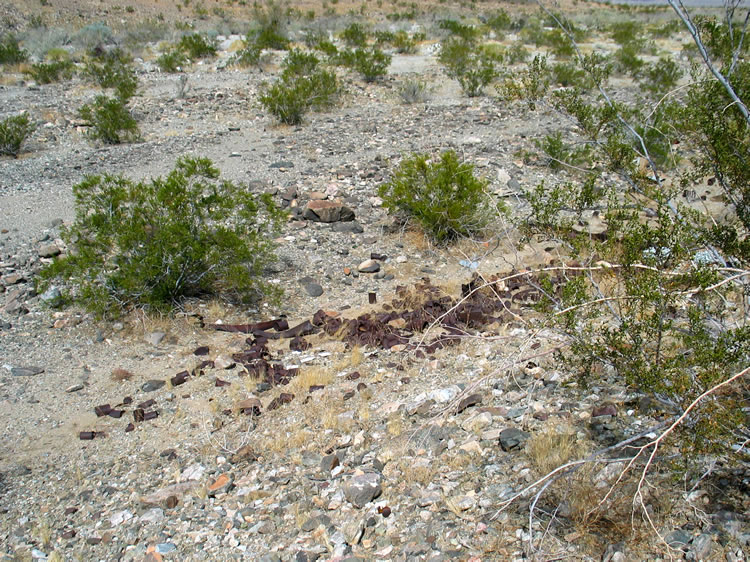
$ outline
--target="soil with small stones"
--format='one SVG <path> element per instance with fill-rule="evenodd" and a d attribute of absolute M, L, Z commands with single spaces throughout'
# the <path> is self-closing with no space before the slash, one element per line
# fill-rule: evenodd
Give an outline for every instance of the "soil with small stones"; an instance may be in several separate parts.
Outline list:
<path fill-rule="evenodd" d="M 98 92 L 83 82 L 34 86 L 19 78 L 0 86 L 2 116 L 25 110 L 40 124 L 20 158 L 0 160 L 0 420 L 3 448 L 0 458 L 0 537 L 3 559 L 48 559 L 187 560 L 520 560 L 535 556 L 577 559 L 661 559 L 667 548 L 653 535 L 632 545 L 610 524 L 577 525 L 578 511 L 561 488 L 540 501 L 530 529 L 527 496 L 505 509 L 505 503 L 537 478 L 542 464 L 526 443 L 553 430 L 572 437 L 580 449 L 598 449 L 642 432 L 656 424 L 661 412 L 606 377 L 584 394 L 553 357 L 559 338 L 535 327 L 533 279 L 518 276 L 498 284 L 476 314 L 447 321 L 442 315 L 463 296 L 477 271 L 487 278 L 561 263 L 554 243 L 532 243 L 518 251 L 513 227 L 498 225 L 499 238 L 437 249 L 387 215 L 375 191 L 405 154 L 455 149 L 487 179 L 494 198 L 516 207 L 520 190 L 551 177 L 547 168 L 526 165 L 519 155 L 554 127 L 558 116 L 484 98 L 468 99 L 441 73 L 430 42 L 417 55 L 395 55 L 387 78 L 370 86 L 348 74 L 342 105 L 327 113 L 312 113 L 301 127 L 279 126 L 257 103 L 258 84 L 273 77 L 282 53 L 262 72 L 224 67 L 230 52 L 190 69 L 187 96 L 178 98 L 178 76 L 159 73 L 151 62 L 138 61 L 139 93 L 132 103 L 144 141 L 109 147 L 90 142 L 76 110 Z M 280 260 L 266 275 L 286 292 L 281 305 L 242 309 L 217 302 L 191 302 L 173 318 L 133 314 L 119 322 L 103 322 L 75 309 L 52 309 L 34 289 L 34 276 L 55 245 L 64 251 L 58 227 L 73 220 L 72 186 L 89 174 L 120 173 L 137 179 L 166 174 L 180 155 L 208 156 L 228 179 L 273 196 L 294 212 L 277 241 Z M 678 558 L 742 560 L 750 538 L 747 497 L 748 475 L 739 470 L 689 493 L 696 512 L 678 509 L 659 529 Z M 309 200 L 335 198 L 354 211 L 354 222 L 321 223 L 303 219 L 301 211 Z M 434 88 L 426 104 L 403 105 L 397 93 L 400 82 L 418 75 Z M 624 465 L 610 462 L 587 473 L 590 494 L 606 489 Z M 369 340 L 359 334 L 380 323 L 399 338 Z M 283 332 L 307 321 L 319 328 L 294 339 Z M 380 266 L 377 272 L 359 272 L 368 259 Z M 320 328 L 349 321 L 354 331 Z M 657 491 L 646 498 L 657 506 Z"/>

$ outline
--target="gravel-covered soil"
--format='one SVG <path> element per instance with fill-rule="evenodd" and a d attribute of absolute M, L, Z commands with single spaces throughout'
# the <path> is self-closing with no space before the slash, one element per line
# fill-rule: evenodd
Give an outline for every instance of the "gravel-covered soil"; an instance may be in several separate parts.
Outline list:
<path fill-rule="evenodd" d="M 36 87 L 17 74 L 0 85 L 0 117 L 25 110 L 40 124 L 19 159 L 0 158 L 0 554 L 4 560 L 552 560 L 652 560 L 684 557 L 691 560 L 744 560 L 750 539 L 748 474 L 740 469 L 680 494 L 657 478 L 646 494 L 664 540 L 645 525 L 632 534 L 612 521 L 629 519 L 629 497 L 613 502 L 611 521 L 581 517 L 625 466 L 617 461 L 594 465 L 584 476 L 553 485 L 537 505 L 529 528 L 529 495 L 504 504 L 542 474 L 540 458 L 569 438 L 577 450 L 592 452 L 648 430 L 659 422 L 661 411 L 607 378 L 584 393 L 552 353 L 561 342 L 553 332 L 535 330 L 533 302 L 518 296 L 508 310 L 467 328 L 466 337 L 430 354 L 419 350 L 445 331 L 437 324 L 397 346 L 360 345 L 340 334 L 307 336 L 308 350 L 290 351 L 290 339 L 270 340 L 268 362 L 299 371 L 288 385 L 264 384 L 236 354 L 249 350 L 252 335 L 216 330 L 216 324 L 249 324 L 283 317 L 293 327 L 322 311 L 339 319 L 418 308 L 432 289 L 457 300 L 476 269 L 484 277 L 561 264 L 556 244 L 536 241 L 521 248 L 509 219 L 499 219 L 496 238 L 436 249 L 420 234 L 393 222 L 375 192 L 405 154 L 455 149 L 487 179 L 494 197 L 521 214 L 520 191 L 556 174 L 545 167 L 525 164 L 522 154 L 559 119 L 552 111 L 529 112 L 521 105 L 501 105 L 491 97 L 468 99 L 439 69 L 432 40 L 415 55 L 395 55 L 387 78 L 372 85 L 344 72 L 346 91 L 340 106 L 325 113 L 311 113 L 300 127 L 279 126 L 256 102 L 259 84 L 274 77 L 281 53 L 262 71 L 224 67 L 230 51 L 190 69 L 187 96 L 178 98 L 178 76 L 158 72 L 150 60 L 137 60 L 139 91 L 131 103 L 143 141 L 111 147 L 90 142 L 76 111 L 98 91 L 80 80 Z M 184 311 L 166 319 L 138 312 L 116 321 L 98 320 L 75 308 L 52 309 L 34 289 L 35 273 L 63 247 L 58 228 L 74 218 L 72 186 L 89 174 L 116 173 L 139 179 L 166 174 L 181 155 L 207 156 L 228 179 L 267 193 L 294 212 L 277 241 L 279 261 L 266 275 L 286 292 L 281 304 L 241 308 L 217 301 L 185 303 Z M 311 199 L 337 199 L 356 213 L 354 222 L 323 223 L 305 220 L 301 211 Z M 403 105 L 397 93 L 400 82 L 417 74 L 434 88 L 426 104 Z M 502 285 L 513 294 L 529 287 L 527 279 Z M 4 14 L 22 19 L 23 9 L 4 5 Z M 394 329 L 403 329 L 400 318 L 381 319 Z M 378 272 L 358 272 L 373 257 Z"/>

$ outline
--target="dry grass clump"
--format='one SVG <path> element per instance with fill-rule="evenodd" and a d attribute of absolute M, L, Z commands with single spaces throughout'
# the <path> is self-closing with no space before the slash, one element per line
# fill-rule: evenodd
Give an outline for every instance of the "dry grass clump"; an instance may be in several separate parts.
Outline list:
<path fill-rule="evenodd" d="M 586 447 L 581 447 L 577 440 L 576 434 L 572 427 L 548 425 L 544 430 L 533 435 L 529 440 L 526 447 L 526 453 L 533 465 L 541 475 L 546 474 L 568 462 L 576 456 L 580 457 L 586 451 Z"/>

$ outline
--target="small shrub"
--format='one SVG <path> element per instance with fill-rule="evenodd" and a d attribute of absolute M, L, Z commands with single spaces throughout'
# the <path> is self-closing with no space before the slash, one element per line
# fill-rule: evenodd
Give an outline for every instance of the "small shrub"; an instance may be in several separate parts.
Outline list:
<path fill-rule="evenodd" d="M 475 97 L 481 95 L 485 87 L 491 83 L 498 75 L 493 58 L 473 44 L 462 39 L 450 38 L 443 43 L 438 59 L 444 65 L 446 74 L 450 77 L 457 80 L 466 94 L 470 97 Z"/>
<path fill-rule="evenodd" d="M 411 78 L 403 81 L 398 88 L 398 93 L 402 103 L 407 104 L 424 103 L 429 100 L 430 92 L 429 87 L 425 81 L 417 79 Z"/>
<path fill-rule="evenodd" d="M 73 188 L 76 216 L 74 224 L 62 234 L 71 249 L 70 254 L 49 266 L 42 275 L 45 280 L 64 278 L 74 289 L 76 298 L 88 309 L 100 315 L 115 315 L 136 307 L 168 311 L 186 297 L 220 293 L 242 300 L 248 300 L 273 292 L 259 280 L 264 267 L 274 259 L 270 237 L 278 228 L 282 215 L 268 196 L 257 197 L 242 186 L 220 179 L 218 170 L 206 158 L 181 158 L 166 177 L 137 182 L 122 176 L 90 176 Z"/>
<path fill-rule="evenodd" d="M 375 40 L 375 43 L 380 46 L 385 45 L 392 44 L 395 38 L 395 33 L 390 31 L 375 31 L 373 35 Z"/>
<path fill-rule="evenodd" d="M 34 131 L 35 125 L 31 124 L 26 113 L 21 115 L 8 117 L 0 121 L 0 154 L 12 156 L 16 158 L 21 151 L 22 146 L 25 141 Z"/>
<path fill-rule="evenodd" d="M 253 42 L 262 49 L 286 50 L 290 44 L 285 31 L 284 24 L 287 17 L 283 5 L 273 0 L 266 0 L 264 7 L 261 3 L 255 2 L 253 6 L 253 13 L 255 21 L 255 26 L 247 35 L 248 40 Z"/>
<path fill-rule="evenodd" d="M 480 33 L 478 29 L 473 26 L 462 24 L 456 20 L 448 19 L 444 19 L 439 22 L 439 28 L 447 31 L 451 34 L 467 42 L 473 42 L 478 38 Z"/>
<path fill-rule="evenodd" d="M 134 69 L 130 66 L 131 58 L 120 50 L 116 49 L 99 54 L 94 54 L 86 64 L 84 73 L 102 88 L 113 88 L 120 99 L 128 100 L 135 94 L 137 87 L 137 79 Z"/>
<path fill-rule="evenodd" d="M 352 23 L 341 32 L 340 37 L 348 47 L 362 47 L 366 46 L 369 34 L 368 30 L 365 27 L 358 23 Z"/>
<path fill-rule="evenodd" d="M 615 23 L 611 27 L 611 31 L 612 39 L 618 44 L 622 46 L 636 42 L 640 42 L 642 40 L 641 33 L 642 26 L 639 22 L 633 21 L 623 21 Z"/>
<path fill-rule="evenodd" d="M 188 61 L 186 55 L 181 51 L 177 49 L 171 49 L 160 56 L 156 61 L 157 64 L 163 72 L 173 73 L 180 72 L 182 68 L 186 65 Z"/>
<path fill-rule="evenodd" d="M 539 149 L 543 151 L 548 158 L 548 164 L 551 169 L 556 170 L 561 168 L 566 164 L 575 166 L 587 162 L 590 152 L 587 146 L 575 147 L 568 144 L 562 139 L 562 132 L 557 132 L 546 136 L 540 141 L 536 141 L 535 143 Z"/>
<path fill-rule="evenodd" d="M 48 84 L 72 78 L 75 70 L 75 66 L 70 60 L 58 60 L 57 61 L 34 63 L 29 70 L 23 71 L 39 84 Z"/>
<path fill-rule="evenodd" d="M 313 53 L 309 53 L 296 49 L 289 51 L 282 64 L 284 76 L 288 77 L 309 75 L 317 69 L 320 61 Z"/>
<path fill-rule="evenodd" d="M 24 50 L 20 48 L 19 43 L 16 37 L 10 34 L 4 36 L 0 42 L 0 64 L 18 64 L 24 62 L 28 59 L 28 55 Z"/>
<path fill-rule="evenodd" d="M 506 49 L 504 56 L 505 64 L 511 65 L 526 62 L 530 56 L 530 52 L 525 47 L 522 42 L 517 42 Z"/>
<path fill-rule="evenodd" d="M 578 86 L 587 89 L 590 85 L 585 71 L 575 64 L 569 63 L 558 63 L 551 66 L 550 71 L 552 77 L 556 83 L 564 87 Z"/>
<path fill-rule="evenodd" d="M 231 64 L 239 66 L 243 68 L 260 66 L 262 61 L 262 48 L 253 42 L 249 42 L 231 58 Z"/>
<path fill-rule="evenodd" d="M 613 54 L 616 69 L 623 73 L 628 73 L 634 77 L 638 77 L 641 71 L 646 65 L 645 61 L 638 56 L 640 52 L 640 47 L 634 43 L 629 43 L 624 45 Z"/>
<path fill-rule="evenodd" d="M 641 84 L 645 89 L 659 96 L 665 94 L 674 88 L 683 74 L 682 70 L 674 60 L 668 57 L 662 57 L 657 63 L 648 66 L 642 74 L 643 78 Z"/>
<path fill-rule="evenodd" d="M 130 113 L 124 100 L 119 98 L 113 98 L 99 94 L 91 104 L 87 104 L 80 108 L 79 113 L 82 119 L 86 120 L 91 127 L 89 135 L 93 138 L 98 139 L 110 144 L 116 144 L 135 141 L 139 138 L 139 131 L 136 121 Z"/>
<path fill-rule="evenodd" d="M 473 165 L 461 161 L 454 151 L 450 150 L 443 153 L 437 161 L 432 161 L 428 155 L 415 155 L 401 162 L 390 181 L 380 186 L 378 192 L 388 210 L 402 215 L 407 219 L 415 219 L 435 241 L 442 243 L 479 233 L 485 228 L 489 220 L 487 196 L 485 192 L 487 181 L 475 178 Z"/>
<path fill-rule="evenodd" d="M 531 110 L 536 110 L 536 103 L 542 100 L 546 94 L 549 88 L 550 79 L 546 56 L 536 55 L 525 71 L 519 74 L 517 73 L 512 76 L 507 76 L 502 83 L 498 85 L 497 89 L 501 99 L 508 100 L 525 100 Z"/>
<path fill-rule="evenodd" d="M 193 33 L 183 36 L 177 44 L 177 48 L 188 56 L 192 60 L 210 57 L 215 57 L 217 50 L 216 45 L 214 41 L 205 37 L 202 35 Z"/>
<path fill-rule="evenodd" d="M 391 42 L 397 53 L 404 54 L 412 54 L 416 53 L 418 49 L 417 38 L 409 36 L 409 34 L 405 31 L 402 30 L 395 33 L 393 40 Z"/>
<path fill-rule="evenodd" d="M 300 124 L 305 114 L 312 109 L 317 110 L 332 106 L 339 92 L 338 80 L 334 72 L 319 70 L 308 76 L 301 76 L 283 77 L 272 85 L 262 85 L 259 101 L 263 107 L 269 111 L 284 124 L 295 125 Z"/>
<path fill-rule="evenodd" d="M 505 10 L 500 9 L 499 11 L 495 13 L 487 19 L 487 26 L 498 33 L 512 29 L 513 25 L 511 18 Z"/>
<path fill-rule="evenodd" d="M 391 55 L 387 54 L 376 48 L 363 49 L 359 48 L 354 53 L 353 68 L 360 73 L 366 82 L 374 82 L 379 78 L 387 74 L 387 70 L 391 63 L 392 59 Z"/>

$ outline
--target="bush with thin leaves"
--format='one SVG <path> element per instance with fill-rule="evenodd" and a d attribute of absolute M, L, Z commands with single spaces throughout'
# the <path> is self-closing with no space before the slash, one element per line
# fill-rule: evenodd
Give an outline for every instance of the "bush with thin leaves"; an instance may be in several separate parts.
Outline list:
<path fill-rule="evenodd" d="M 11 34 L 6 34 L 0 41 L 0 64 L 18 64 L 24 62 L 28 59 L 28 54 L 20 46 L 17 38 Z"/>
<path fill-rule="evenodd" d="M 284 124 L 296 125 L 301 123 L 305 114 L 311 110 L 321 110 L 333 105 L 341 90 L 335 72 L 324 70 L 317 70 L 308 75 L 284 75 L 272 85 L 267 84 L 261 85 L 261 93 L 259 97 L 260 104 L 269 111 Z"/>
<path fill-rule="evenodd" d="M 35 125 L 31 123 L 27 114 L 8 117 L 0 121 L 0 154 L 12 156 L 16 158 L 21 151 L 23 143 L 32 134 L 35 129 Z"/>
<path fill-rule="evenodd" d="M 193 60 L 216 56 L 217 49 L 215 41 L 200 34 L 194 33 L 182 36 L 176 47 L 186 54 L 189 58 Z"/>
<path fill-rule="evenodd" d="M 490 201 L 486 193 L 487 181 L 474 176 L 474 165 L 461 161 L 454 151 L 448 150 L 434 160 L 425 154 L 416 154 L 402 161 L 390 181 L 381 185 L 378 192 L 383 201 L 384 207 L 407 220 L 412 219 L 418 222 L 427 234 L 437 243 L 446 243 L 461 237 L 471 236 L 482 232 L 490 220 Z"/>
<path fill-rule="evenodd" d="M 273 260 L 272 239 L 283 216 L 268 196 L 255 196 L 244 187 L 220 178 L 219 172 L 208 159 L 186 157 L 178 160 L 174 169 L 167 176 L 137 182 L 122 176 L 90 176 L 73 188 L 76 216 L 74 223 L 62 233 L 71 252 L 47 268 L 42 275 L 47 282 L 61 278 L 71 288 L 73 299 L 98 315 L 117 315 L 135 308 L 170 310 L 185 298 L 217 294 L 243 301 L 249 301 L 274 292 L 261 278 L 264 267 Z"/>
<path fill-rule="evenodd" d="M 163 72 L 174 73 L 181 71 L 184 66 L 188 63 L 188 59 L 185 53 L 178 49 L 171 49 L 159 56 L 156 62 L 159 67 Z"/>
<path fill-rule="evenodd" d="M 35 63 L 29 69 L 24 71 L 28 75 L 39 84 L 48 84 L 71 79 L 75 72 L 75 66 L 73 62 L 68 60 L 55 60 L 55 61 Z"/>
<path fill-rule="evenodd" d="M 444 67 L 447 75 L 452 78 L 457 80 L 465 94 L 470 97 L 480 96 L 484 90 L 498 75 L 493 54 L 478 47 L 473 43 L 462 39 L 450 38 L 442 43 L 439 60 Z"/>
<path fill-rule="evenodd" d="M 84 69 L 84 74 L 101 87 L 114 89 L 117 97 L 126 101 L 135 95 L 137 87 L 137 77 L 131 64 L 132 58 L 119 49 L 99 53 L 93 52 Z"/>
<path fill-rule="evenodd" d="M 98 95 L 92 103 L 83 105 L 79 111 L 81 118 L 88 122 L 90 129 L 89 134 L 92 138 L 101 140 L 108 144 L 119 144 L 125 142 L 132 142 L 139 139 L 139 132 L 137 122 L 126 106 L 127 101 L 117 97 L 113 98 L 105 95 Z"/>

